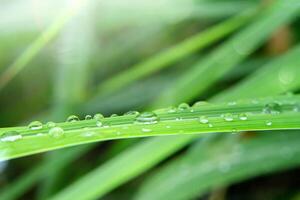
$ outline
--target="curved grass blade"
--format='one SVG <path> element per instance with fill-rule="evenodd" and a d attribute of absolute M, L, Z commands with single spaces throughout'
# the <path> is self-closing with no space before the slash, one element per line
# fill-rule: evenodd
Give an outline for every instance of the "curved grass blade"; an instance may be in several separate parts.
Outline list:
<path fill-rule="evenodd" d="M 20 71 L 24 69 L 24 68 L 42 49 L 43 48 L 55 37 L 68 21 L 77 13 L 80 8 L 80 6 L 87 0 L 79 0 L 75 3 L 64 12 L 35 40 L 28 48 L 28 49 L 15 60 L 12 65 L 7 68 L 0 77 L 0 90 L 4 88 L 8 82 L 16 76 Z"/>
<path fill-rule="evenodd" d="M 185 107 L 184 111 L 179 105 L 179 109 L 163 109 L 148 113 L 143 113 L 139 115 L 126 115 L 122 116 L 105 118 L 99 121 L 98 119 L 60 123 L 55 127 L 50 128 L 45 126 L 38 129 L 25 128 L 18 132 L 11 131 L 2 133 L 0 137 L 1 142 L 0 149 L 2 153 L 1 160 L 4 160 L 65 147 L 92 142 L 125 138 L 173 135 L 181 135 L 206 133 L 215 132 L 231 132 L 234 130 L 239 131 L 262 130 L 295 129 L 300 128 L 299 117 L 300 113 L 294 111 L 295 107 L 300 101 L 300 97 L 296 96 L 290 97 L 282 97 L 259 100 L 257 104 L 254 104 L 250 101 L 243 101 L 237 102 L 237 105 L 233 107 L 227 104 L 214 104 L 202 106 L 196 106 L 191 108 Z M 267 104 L 275 101 L 282 103 L 282 111 L 276 115 L 272 115 L 261 112 Z M 243 113 L 249 114 L 249 120 L 246 121 L 238 120 L 238 115 Z M 201 123 L 200 116 L 207 116 L 210 123 Z M 227 113 L 231 113 L 227 121 Z M 267 121 L 271 121 L 272 125 L 268 124 Z"/>
<path fill-rule="evenodd" d="M 178 200 L 181 199 L 192 199 L 200 196 L 207 192 L 214 187 L 220 187 L 225 186 L 229 183 L 235 183 L 249 177 L 254 177 L 263 174 L 289 168 L 295 167 L 300 164 L 300 153 L 299 142 L 300 136 L 299 131 L 258 133 L 254 137 L 245 139 L 241 133 L 230 137 L 225 136 L 220 138 L 220 134 L 212 138 L 201 141 L 198 148 L 182 157 L 171 162 L 156 174 L 146 181 L 141 190 L 135 199 L 143 200 L 150 199 L 166 199 L 170 198 Z"/>
<path fill-rule="evenodd" d="M 253 16 L 256 11 L 257 10 L 251 9 L 239 16 L 236 16 L 230 19 L 207 30 L 189 38 L 171 48 L 166 50 L 147 60 L 139 64 L 133 66 L 127 70 L 115 76 L 101 84 L 98 89 L 99 93 L 104 95 L 112 92 L 117 90 L 146 76 L 169 66 L 179 60 L 193 53 L 198 50 L 200 50 L 217 41 L 223 38 L 237 29 L 248 22 Z"/>

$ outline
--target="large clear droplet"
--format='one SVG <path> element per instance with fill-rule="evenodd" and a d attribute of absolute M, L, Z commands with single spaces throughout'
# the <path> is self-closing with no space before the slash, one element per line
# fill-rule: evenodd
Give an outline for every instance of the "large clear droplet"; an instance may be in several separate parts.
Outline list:
<path fill-rule="evenodd" d="M 140 113 L 137 111 L 130 111 L 128 112 L 127 112 L 123 115 L 130 116 L 137 115 Z"/>
<path fill-rule="evenodd" d="M 95 114 L 93 118 L 96 120 L 100 120 L 104 118 L 104 116 L 102 114 L 98 113 L 96 114 Z"/>
<path fill-rule="evenodd" d="M 64 136 L 64 130 L 60 127 L 54 127 L 49 130 L 49 135 L 54 138 L 60 138 Z"/>
<path fill-rule="evenodd" d="M 194 103 L 192 107 L 198 107 L 208 105 L 209 103 L 205 101 L 199 101 L 195 103 Z"/>
<path fill-rule="evenodd" d="M 39 121 L 34 121 L 32 122 L 28 125 L 28 127 L 29 129 L 34 130 L 38 130 L 43 128 L 43 124 Z"/>
<path fill-rule="evenodd" d="M 205 124 L 207 124 L 209 121 L 207 117 L 205 116 L 201 116 L 199 119 L 200 123 Z"/>
<path fill-rule="evenodd" d="M 168 113 L 175 113 L 177 110 L 177 108 L 173 106 L 172 106 L 168 108 Z"/>
<path fill-rule="evenodd" d="M 266 120 L 266 125 L 269 126 L 273 125 L 272 124 L 272 122 L 268 120 L 267 122 Z"/>
<path fill-rule="evenodd" d="M 85 120 L 91 120 L 92 118 L 92 116 L 90 115 L 86 115 L 85 118 Z"/>
<path fill-rule="evenodd" d="M 75 115 L 72 115 L 68 117 L 66 121 L 69 122 L 74 122 L 79 121 L 79 117 Z"/>
<path fill-rule="evenodd" d="M 191 107 L 186 103 L 181 103 L 178 107 L 179 112 L 180 111 L 183 111 L 188 109 Z"/>
<path fill-rule="evenodd" d="M 247 114 L 243 113 L 239 114 L 239 119 L 243 121 L 247 120 L 248 118 Z"/>
<path fill-rule="evenodd" d="M 269 103 L 265 105 L 263 109 L 263 112 L 267 114 L 277 114 L 281 113 L 281 106 L 277 103 Z"/>
<path fill-rule="evenodd" d="M 46 126 L 49 128 L 52 128 L 56 126 L 56 123 L 51 121 L 47 122 Z"/>
<path fill-rule="evenodd" d="M 15 131 L 10 131 L 6 132 L 0 136 L 0 141 L 5 142 L 12 142 L 22 139 L 22 135 L 19 132 Z"/>
<path fill-rule="evenodd" d="M 157 115 L 153 112 L 144 112 L 140 114 L 136 117 L 136 121 L 137 123 L 150 124 L 154 124 L 158 122 L 159 120 Z"/>
<path fill-rule="evenodd" d="M 224 120 L 229 122 L 234 120 L 233 115 L 231 113 L 227 113 L 223 115 Z"/>

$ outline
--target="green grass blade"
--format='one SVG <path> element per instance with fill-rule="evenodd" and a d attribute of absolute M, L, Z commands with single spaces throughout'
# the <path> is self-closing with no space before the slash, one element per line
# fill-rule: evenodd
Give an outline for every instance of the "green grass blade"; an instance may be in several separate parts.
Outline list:
<path fill-rule="evenodd" d="M 213 84 L 240 62 L 256 50 L 276 29 L 282 25 L 290 22 L 298 16 L 300 9 L 299 4 L 294 6 L 288 6 L 294 4 L 294 0 L 288 1 L 276 1 L 251 24 L 215 51 L 212 52 L 209 56 L 202 60 L 191 69 L 181 76 L 182 77 L 173 84 L 172 88 L 168 89 L 162 97 L 158 99 L 154 106 L 168 105 L 175 103 L 184 102 L 192 99 L 209 88 Z M 185 94 L 183 95 L 177 95 L 179 94 Z"/>
<path fill-rule="evenodd" d="M 170 163 L 147 181 L 135 199 L 143 200 L 150 199 L 191 199 L 203 195 L 209 190 L 215 187 L 220 187 L 225 186 L 229 183 L 235 183 L 249 177 L 257 176 L 266 173 L 294 167 L 300 165 L 299 131 L 291 131 L 287 132 L 281 132 L 259 133 L 254 137 L 246 139 L 239 134 L 229 137 L 215 137 L 201 142 L 198 148 L 193 152 Z"/>
<path fill-rule="evenodd" d="M 7 68 L 0 76 L 0 90 L 4 88 L 8 82 L 10 82 L 20 71 L 24 69 L 35 56 L 53 39 L 70 19 L 75 15 L 82 4 L 85 0 L 80 0 L 72 6 L 66 9 L 67 10 L 61 14 L 39 37 L 29 46 L 27 50 L 23 53 L 14 61 L 12 65 Z"/>
<path fill-rule="evenodd" d="M 189 38 L 171 48 L 164 51 L 154 56 L 143 62 L 133 66 L 127 70 L 115 76 L 101 84 L 98 89 L 99 93 L 105 94 L 110 93 L 117 90 L 146 76 L 154 73 L 167 67 L 181 59 L 193 53 L 202 49 L 223 38 L 237 29 L 248 22 L 253 16 L 256 10 L 251 9 L 251 11 L 248 11 L 239 16 L 236 16 L 207 30 Z"/>
<path fill-rule="evenodd" d="M 250 101 L 245 101 L 237 102 L 236 106 L 232 107 L 226 103 L 192 107 L 182 109 L 179 105 L 179 108 L 174 110 L 169 108 L 165 109 L 157 110 L 150 114 L 150 117 L 143 117 L 143 114 L 139 115 L 126 115 L 122 116 L 105 118 L 100 121 L 96 119 L 70 122 L 60 123 L 54 128 L 49 128 L 45 126 L 37 130 L 33 130 L 25 127 L 17 133 L 15 131 L 11 136 L 11 132 L 1 134 L 1 141 L 0 150 L 4 153 L 0 156 L 2 160 L 13 158 L 70 146 L 99 141 L 126 138 L 173 135 L 209 133 L 210 132 L 231 132 L 234 130 L 239 131 L 262 130 L 295 129 L 300 128 L 298 116 L 300 113 L 293 111 L 295 105 L 291 105 L 298 102 L 300 98 L 297 96 L 287 97 L 269 98 L 260 100 L 258 104 L 254 104 Z M 277 115 L 270 115 L 262 112 L 265 105 L 275 101 L 282 102 L 282 109 L 286 109 L 288 112 L 283 112 Z M 249 113 L 249 121 L 237 120 L 240 113 Z M 203 124 L 199 122 L 199 117 L 203 115 L 209 117 L 210 124 Z M 235 120 L 226 120 L 226 113 L 230 113 Z M 267 121 L 272 121 L 272 126 L 267 123 Z"/>

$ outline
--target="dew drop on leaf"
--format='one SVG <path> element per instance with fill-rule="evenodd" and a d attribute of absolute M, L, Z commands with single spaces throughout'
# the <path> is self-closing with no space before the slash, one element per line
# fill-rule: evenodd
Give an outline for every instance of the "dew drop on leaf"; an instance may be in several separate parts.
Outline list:
<path fill-rule="evenodd" d="M 209 103 L 205 101 L 199 101 L 195 103 L 194 103 L 192 107 L 198 107 L 208 105 Z"/>
<path fill-rule="evenodd" d="M 152 130 L 148 128 L 142 128 L 142 132 L 151 132 Z"/>
<path fill-rule="evenodd" d="M 96 121 L 96 126 L 99 127 L 101 127 L 103 125 L 101 121 L 99 120 Z"/>
<path fill-rule="evenodd" d="M 136 121 L 137 123 L 150 124 L 154 124 L 158 122 L 159 120 L 157 115 L 153 112 L 144 112 L 140 114 L 136 117 Z"/>
<path fill-rule="evenodd" d="M 272 124 L 272 122 L 270 121 L 266 121 L 266 125 L 269 126 L 273 125 Z"/>
<path fill-rule="evenodd" d="M 205 124 L 207 124 L 209 121 L 207 117 L 206 116 L 203 116 L 199 117 L 199 119 L 200 123 Z"/>
<path fill-rule="evenodd" d="M 28 127 L 29 129 L 34 130 L 38 130 L 43 128 L 43 124 L 39 121 L 34 121 L 32 122 L 28 125 Z"/>
<path fill-rule="evenodd" d="M 177 109 L 176 108 L 172 106 L 173 107 L 169 107 L 168 109 L 168 113 L 175 113 Z"/>
<path fill-rule="evenodd" d="M 247 114 L 243 113 L 239 114 L 239 119 L 243 121 L 247 120 L 248 118 Z"/>
<path fill-rule="evenodd" d="M 102 114 L 98 113 L 96 114 L 95 114 L 93 118 L 96 120 L 100 120 L 104 118 L 104 116 Z"/>
<path fill-rule="evenodd" d="M 72 115 L 68 117 L 66 121 L 69 122 L 74 122 L 79 121 L 79 117 L 75 115 Z"/>
<path fill-rule="evenodd" d="M 178 110 L 183 111 L 188 109 L 191 107 L 186 103 L 182 103 L 178 106 Z"/>
<path fill-rule="evenodd" d="M 118 117 L 118 115 L 117 114 L 113 114 L 109 117 Z"/>
<path fill-rule="evenodd" d="M 86 115 L 85 118 L 85 120 L 91 120 L 92 118 L 92 116 L 90 115 Z"/>
<path fill-rule="evenodd" d="M 130 116 L 137 115 L 140 113 L 137 111 L 130 111 L 128 112 L 127 112 L 123 115 Z"/>
<path fill-rule="evenodd" d="M 22 135 L 19 132 L 15 131 L 10 131 L 6 132 L 0 136 L 0 140 L 3 142 L 12 142 L 22 139 Z"/>
<path fill-rule="evenodd" d="M 227 105 L 229 106 L 233 106 L 237 104 L 235 101 L 231 101 L 233 102 L 228 102 Z"/>
<path fill-rule="evenodd" d="M 281 113 L 281 106 L 277 103 L 269 103 L 265 105 L 263 109 L 263 113 L 268 114 L 277 114 Z"/>
<path fill-rule="evenodd" d="M 64 136 L 64 130 L 60 127 L 54 127 L 49 130 L 49 135 L 54 138 L 60 138 Z"/>
<path fill-rule="evenodd" d="M 48 121 L 46 125 L 48 128 L 52 128 L 56 126 L 56 123 L 55 123 L 51 121 L 49 121 L 49 123 Z"/>
<path fill-rule="evenodd" d="M 231 113 L 227 113 L 223 115 L 224 120 L 229 122 L 234 120 L 233 115 Z"/>

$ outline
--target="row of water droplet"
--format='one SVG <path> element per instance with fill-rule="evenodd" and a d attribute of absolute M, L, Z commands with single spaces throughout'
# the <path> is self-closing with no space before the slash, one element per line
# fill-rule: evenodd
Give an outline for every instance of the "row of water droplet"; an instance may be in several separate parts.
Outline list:
<path fill-rule="evenodd" d="M 135 116 L 135 123 L 144 124 L 154 124 L 159 122 L 159 117 L 153 112 L 146 112 L 140 113 L 137 111 L 131 111 L 124 114 L 126 116 Z M 49 122 L 45 125 L 49 130 L 48 135 L 54 138 L 59 138 L 63 137 L 65 132 L 63 128 L 58 126 L 53 122 Z M 11 142 L 22 139 L 24 136 L 17 131 L 7 131 L 0 136 L 0 141 L 5 142 Z M 272 102 L 274 103 L 269 103 L 264 106 L 262 112 L 266 114 L 271 114 L 273 115 L 281 113 L 282 109 L 281 104 Z M 85 120 L 95 120 L 96 122 L 95 127 L 103 127 L 103 123 L 102 119 L 105 117 L 101 114 L 95 114 L 93 118 L 90 114 L 85 116 Z M 176 108 L 171 107 L 168 111 L 168 113 L 173 113 L 179 111 L 183 111 L 190 110 L 191 113 L 193 110 L 187 103 L 182 103 Z M 33 130 L 40 130 L 45 126 L 41 122 L 37 121 L 33 121 L 28 125 L 28 129 Z M 208 127 L 213 127 L 213 125 L 209 122 L 209 118 L 205 116 L 200 116 L 198 119 L 200 123 L 204 124 L 208 124 Z M 234 121 L 234 115 L 230 113 L 220 115 L 224 120 L 228 122 Z M 75 115 L 72 115 L 67 118 L 66 122 L 70 123 L 80 121 L 79 117 Z M 240 113 L 237 118 L 242 121 L 246 121 L 248 118 L 248 114 L 244 113 Z M 200 101 L 194 104 L 193 107 L 197 107 L 207 105 L 207 102 Z M 299 112 L 300 108 L 299 104 L 296 104 L 293 109 L 294 111 Z M 147 128 L 143 128 L 142 131 L 145 132 L 151 132 L 151 129 Z M 269 121 L 265 121 L 267 126 L 271 126 L 273 122 Z M 231 102 L 227 104 L 232 106 L 237 104 L 235 102 L 233 103 Z M 119 115 L 114 114 L 110 117 L 115 117 Z"/>

